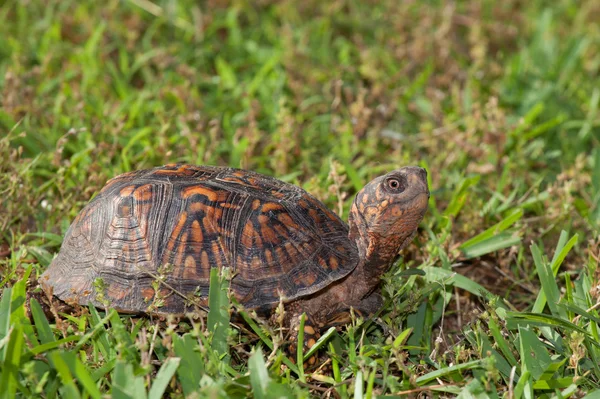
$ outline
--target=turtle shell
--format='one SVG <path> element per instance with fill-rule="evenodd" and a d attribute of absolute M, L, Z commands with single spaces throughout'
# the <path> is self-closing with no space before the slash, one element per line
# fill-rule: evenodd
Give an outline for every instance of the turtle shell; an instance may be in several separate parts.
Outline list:
<path fill-rule="evenodd" d="M 289 301 L 314 293 L 349 274 L 358 264 L 358 253 L 355 243 L 348 239 L 348 225 L 315 198 L 300 188 L 258 173 L 230 168 L 173 164 L 157 168 L 126 173 L 111 179 L 101 191 L 78 215 L 68 230 L 59 253 L 41 278 L 42 286 L 66 302 L 111 307 L 124 312 L 180 313 L 193 309 L 192 304 L 207 305 L 211 268 L 230 268 L 230 290 L 239 302 L 249 308 L 274 307 L 280 300 Z"/>

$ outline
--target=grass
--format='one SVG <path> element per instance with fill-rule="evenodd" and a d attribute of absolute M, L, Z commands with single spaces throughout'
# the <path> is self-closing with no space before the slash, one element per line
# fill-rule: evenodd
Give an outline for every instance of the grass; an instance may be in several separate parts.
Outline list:
<path fill-rule="evenodd" d="M 257 398 L 324 396 L 366 398 L 391 396 L 545 398 L 600 396 L 600 237 L 600 31 L 597 24 L 600 8 L 594 0 L 420 2 L 376 1 L 206 1 L 7 1 L 0 2 L 0 288 L 0 384 L 2 397 L 128 398 L 253 396 Z M 160 319 L 133 317 L 91 308 L 49 322 L 35 298 L 36 280 L 58 250 L 69 223 L 107 179 L 120 173 L 176 161 L 244 167 L 302 186 L 346 218 L 353 195 L 370 179 L 401 165 L 416 164 L 428 168 L 432 192 L 430 209 L 414 242 L 385 277 L 382 288 L 387 303 L 375 319 L 359 320 L 329 333 L 319 345 L 320 364 L 313 370 L 286 358 L 281 331 L 246 313 L 244 325 L 231 325 L 218 276 L 213 276 L 211 303 L 224 304 L 203 319 Z"/>

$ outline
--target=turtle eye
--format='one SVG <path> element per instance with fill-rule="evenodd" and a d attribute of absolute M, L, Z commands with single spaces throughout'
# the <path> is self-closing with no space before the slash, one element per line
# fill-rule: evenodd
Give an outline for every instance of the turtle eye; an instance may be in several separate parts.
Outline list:
<path fill-rule="evenodd" d="M 394 193 L 401 193 L 406 189 L 406 185 L 404 181 L 395 177 L 391 178 L 389 178 L 385 181 L 385 185 L 388 190 Z"/>

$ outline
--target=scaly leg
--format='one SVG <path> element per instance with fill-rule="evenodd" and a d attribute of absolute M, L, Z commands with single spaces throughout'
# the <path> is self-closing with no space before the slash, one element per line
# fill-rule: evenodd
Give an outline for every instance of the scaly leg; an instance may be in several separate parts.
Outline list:
<path fill-rule="evenodd" d="M 313 319 L 306 313 L 305 318 L 303 332 L 303 353 L 305 353 L 312 348 L 320 337 L 319 329 L 316 326 Z M 297 357 L 298 343 L 302 313 L 295 313 L 290 318 L 289 324 L 290 328 L 290 344 L 288 350 L 294 361 L 296 361 Z M 316 362 L 317 358 L 314 355 L 304 361 L 305 366 L 313 366 Z"/>

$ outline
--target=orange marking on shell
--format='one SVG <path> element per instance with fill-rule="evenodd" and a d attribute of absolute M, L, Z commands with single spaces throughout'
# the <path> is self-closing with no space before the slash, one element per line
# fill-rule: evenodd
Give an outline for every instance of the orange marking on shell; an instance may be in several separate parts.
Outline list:
<path fill-rule="evenodd" d="M 287 241 L 289 242 L 285 242 L 284 246 L 287 252 L 290 256 L 293 259 L 297 257 L 298 255 L 298 251 L 294 245 L 291 242 Z"/>
<path fill-rule="evenodd" d="M 255 186 L 257 185 L 257 180 L 253 177 L 248 177 L 247 180 L 250 184 L 250 185 Z"/>
<path fill-rule="evenodd" d="M 223 266 L 222 257 L 221 258 L 222 251 L 218 241 L 213 241 L 212 244 L 212 252 L 215 258 L 216 265 L 220 270 Z"/>
<path fill-rule="evenodd" d="M 297 229 L 299 229 L 299 227 L 287 213 L 280 213 L 277 218 L 284 225 L 290 228 Z"/>
<path fill-rule="evenodd" d="M 309 286 L 314 284 L 316 280 L 316 277 L 314 273 L 306 272 L 305 273 L 297 276 L 294 282 L 300 286 Z"/>
<path fill-rule="evenodd" d="M 180 216 L 179 220 L 172 233 L 168 244 L 167 247 L 169 250 L 173 250 L 173 249 L 176 244 L 176 239 L 185 225 L 188 219 L 187 212 L 182 212 Z"/>
<path fill-rule="evenodd" d="M 196 213 L 200 212 L 201 211 L 205 208 L 205 205 L 203 203 L 199 202 L 191 202 L 188 206 L 188 208 L 191 212 Z"/>
<path fill-rule="evenodd" d="M 314 285 L 317 280 L 317 275 L 313 273 L 305 273 L 307 274 L 303 276 L 303 284 L 306 286 L 310 286 Z"/>
<path fill-rule="evenodd" d="M 126 205 L 122 205 L 119 210 L 120 216 L 124 216 L 125 215 L 129 216 L 131 211 L 131 210 L 130 206 Z"/>
<path fill-rule="evenodd" d="M 194 195 L 201 195 L 207 197 L 211 201 L 217 201 L 218 196 L 216 192 L 205 187 L 201 186 L 191 186 L 183 189 L 182 192 L 182 196 L 186 199 Z"/>
<path fill-rule="evenodd" d="M 254 237 L 255 243 L 255 247 L 260 248 L 264 247 L 263 246 L 263 240 L 261 236 L 259 235 L 258 235 Z"/>
<path fill-rule="evenodd" d="M 319 223 L 321 220 L 319 213 L 316 209 L 310 209 L 309 211 L 309 215 L 311 219 L 312 219 L 317 223 Z"/>
<path fill-rule="evenodd" d="M 236 204 L 223 202 L 218 204 L 220 205 L 219 206 L 223 208 L 232 209 L 240 209 L 240 206 Z"/>
<path fill-rule="evenodd" d="M 213 215 L 213 219 L 216 221 L 220 220 L 223 214 L 223 209 L 221 208 L 210 208 L 210 212 L 206 212 Z"/>
<path fill-rule="evenodd" d="M 280 191 L 275 190 L 271 190 L 271 195 L 279 199 L 284 198 L 285 196 L 285 194 Z"/>
<path fill-rule="evenodd" d="M 133 209 L 137 211 L 136 213 L 141 216 L 138 218 L 140 229 L 144 237 L 148 236 L 147 235 L 148 219 L 152 205 L 150 202 L 142 203 L 136 205 L 138 206 Z"/>
<path fill-rule="evenodd" d="M 273 259 L 272 254 L 270 250 L 264 250 L 264 253 L 265 259 L 268 264 L 272 264 L 273 263 Z"/>
<path fill-rule="evenodd" d="M 190 241 L 197 243 L 202 243 L 203 241 L 203 234 L 202 229 L 198 220 L 194 220 L 192 223 L 190 231 L 191 237 Z"/>
<path fill-rule="evenodd" d="M 257 199 L 255 199 L 254 201 L 253 199 L 252 208 L 253 210 L 257 210 L 261 205 L 261 201 Z"/>
<path fill-rule="evenodd" d="M 208 255 L 206 251 L 202 251 L 200 259 L 201 261 L 201 266 L 204 268 L 208 268 L 210 267 L 210 263 Z"/>
<path fill-rule="evenodd" d="M 334 256 L 331 256 L 329 260 L 329 265 L 331 270 L 337 270 L 339 265 L 338 259 Z"/>
<path fill-rule="evenodd" d="M 327 269 L 328 267 L 326 260 L 319 256 L 316 256 L 315 258 L 319 264 L 323 269 Z"/>
<path fill-rule="evenodd" d="M 136 201 L 142 202 L 144 201 L 148 201 L 153 198 L 152 197 L 153 195 L 152 191 L 152 187 L 150 184 L 146 184 L 137 188 L 133 193 L 133 197 L 134 197 Z"/>
<path fill-rule="evenodd" d="M 242 233 L 241 240 L 242 244 L 247 248 L 251 248 L 252 246 L 252 239 L 255 234 L 256 234 L 251 222 L 247 222 L 245 226 Z"/>
<path fill-rule="evenodd" d="M 266 213 L 266 212 L 273 211 L 278 211 L 283 209 L 283 207 L 279 204 L 275 202 L 267 202 L 262 205 L 262 211 Z"/>
<path fill-rule="evenodd" d="M 246 173 L 243 171 L 237 170 L 239 171 L 235 171 L 232 173 L 233 175 L 241 178 L 242 176 L 243 178 Z"/>
<path fill-rule="evenodd" d="M 126 197 L 131 195 L 135 188 L 132 186 L 127 186 L 120 190 L 119 195 L 123 197 Z"/>
<path fill-rule="evenodd" d="M 196 168 L 186 165 L 168 164 L 170 165 L 165 165 L 165 167 L 157 170 L 152 174 L 157 175 L 175 175 L 192 176 L 196 172 Z"/>
<path fill-rule="evenodd" d="M 176 175 L 178 171 L 174 170 L 166 169 L 160 169 L 162 170 L 158 170 L 153 173 L 155 175 Z"/>
<path fill-rule="evenodd" d="M 196 262 L 192 255 L 188 255 L 185 259 L 184 266 L 185 266 L 183 274 L 183 277 L 187 279 L 193 279 L 197 278 L 196 267 Z"/>
<path fill-rule="evenodd" d="M 150 301 L 154 296 L 155 292 L 153 288 L 149 287 L 146 287 L 141 289 L 141 293 L 145 301 Z"/>
<path fill-rule="evenodd" d="M 240 178 L 228 176 L 228 177 L 221 178 L 221 180 L 228 182 L 246 186 L 248 186 L 248 184 Z"/>
<path fill-rule="evenodd" d="M 107 295 L 110 299 L 118 301 L 123 299 L 125 296 L 129 294 L 129 290 L 119 287 L 112 285 L 108 285 L 106 292 Z"/>
<path fill-rule="evenodd" d="M 287 266 L 286 270 L 290 270 L 293 266 L 290 261 L 289 255 L 288 254 L 285 250 L 285 249 L 281 247 L 277 247 L 275 250 L 280 264 Z"/>
<path fill-rule="evenodd" d="M 269 222 L 270 218 L 266 215 L 265 214 L 261 214 L 258 216 L 258 220 L 261 225 L 263 225 Z"/>
<path fill-rule="evenodd" d="M 280 239 L 278 234 L 272 229 L 267 226 L 262 225 L 261 234 L 262 238 L 269 242 L 274 244 L 280 242 Z"/>
<path fill-rule="evenodd" d="M 183 261 L 186 251 L 186 244 L 188 235 L 187 231 L 182 234 L 181 239 L 181 243 L 182 243 L 177 249 L 177 256 L 174 261 L 173 263 L 176 265 L 180 265 L 184 262 Z"/>
<path fill-rule="evenodd" d="M 275 224 L 273 227 L 278 237 L 287 237 L 289 236 L 289 232 L 286 226 L 281 225 L 279 224 Z"/>
<path fill-rule="evenodd" d="M 256 270 L 262 266 L 262 264 L 261 259 L 257 256 L 256 256 L 252 258 L 252 262 L 251 263 L 253 271 L 258 271 Z"/>

